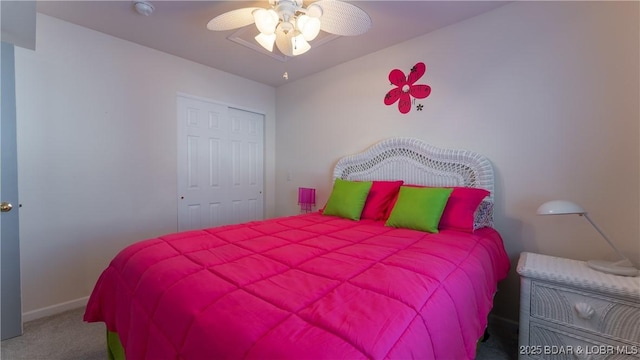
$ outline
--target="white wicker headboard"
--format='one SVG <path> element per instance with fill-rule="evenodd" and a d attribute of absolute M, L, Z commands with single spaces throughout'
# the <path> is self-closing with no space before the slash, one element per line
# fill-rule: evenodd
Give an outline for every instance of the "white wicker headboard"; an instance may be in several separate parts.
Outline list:
<path fill-rule="evenodd" d="M 492 225 L 493 215 L 494 177 L 492 165 L 488 159 L 482 155 L 471 151 L 438 148 L 416 139 L 408 138 L 389 138 L 374 145 L 360 153 L 344 157 L 339 160 L 334 169 L 333 178 L 364 181 L 379 180 L 402 180 L 407 184 L 445 187 L 450 186 L 459 186 L 481 188 L 488 190 L 492 193 L 484 200 L 476 213 L 476 226 Z"/>

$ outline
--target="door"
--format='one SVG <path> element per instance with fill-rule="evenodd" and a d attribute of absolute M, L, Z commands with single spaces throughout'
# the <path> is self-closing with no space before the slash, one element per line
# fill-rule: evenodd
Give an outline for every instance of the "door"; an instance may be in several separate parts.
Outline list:
<path fill-rule="evenodd" d="M 2 340 L 21 335 L 22 331 L 20 269 L 18 202 L 17 164 L 16 117 L 14 54 L 14 46 L 2 41 L 0 53 L 1 74 L 0 79 L 1 106 L 0 129 L 0 149 L 1 153 L 0 168 L 0 211 L 0 331 L 0 336 Z"/>
<path fill-rule="evenodd" d="M 177 101 L 178 118 L 178 231 L 196 229 L 263 219 L 263 194 L 264 142 L 263 137 L 264 115 L 241 110 L 199 99 L 179 95 Z"/>

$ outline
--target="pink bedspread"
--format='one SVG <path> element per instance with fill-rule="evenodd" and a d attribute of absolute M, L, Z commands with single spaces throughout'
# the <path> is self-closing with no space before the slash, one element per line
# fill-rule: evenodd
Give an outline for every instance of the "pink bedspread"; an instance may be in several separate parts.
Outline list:
<path fill-rule="evenodd" d="M 133 244 L 117 255 L 99 279 L 88 303 L 84 319 L 89 322 L 104 321 L 108 330 L 117 332 L 129 360 L 139 359 L 304 358 L 354 359 L 359 358 L 420 358 L 461 359 L 474 357 L 477 340 L 482 336 L 498 282 L 507 275 L 509 261 L 498 233 L 490 228 L 480 229 L 473 234 L 451 231 L 430 234 L 417 231 L 385 227 L 382 222 L 363 220 L 358 222 L 313 213 L 303 215 L 175 234 Z"/>

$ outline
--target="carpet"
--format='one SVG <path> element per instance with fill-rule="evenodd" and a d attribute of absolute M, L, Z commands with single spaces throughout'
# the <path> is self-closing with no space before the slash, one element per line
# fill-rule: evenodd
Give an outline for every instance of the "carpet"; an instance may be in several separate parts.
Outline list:
<path fill-rule="evenodd" d="M 82 319 L 84 312 L 84 307 L 52 316 L 24 323 L 24 335 L 0 342 L 1 359 L 7 360 L 107 360 L 106 341 L 106 329 L 103 323 L 85 323 Z M 514 328 L 508 329 L 499 326 L 494 322 L 490 322 L 489 329 L 490 337 L 479 345 L 476 360 L 515 360 L 517 356 L 517 336 Z"/>

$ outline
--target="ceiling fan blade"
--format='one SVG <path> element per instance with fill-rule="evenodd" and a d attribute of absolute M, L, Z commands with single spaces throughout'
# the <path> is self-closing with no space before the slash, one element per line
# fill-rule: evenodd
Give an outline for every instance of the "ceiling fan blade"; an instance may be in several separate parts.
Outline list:
<path fill-rule="evenodd" d="M 250 8 L 244 8 L 238 9 L 224 13 L 214 18 L 208 22 L 207 27 L 209 30 L 220 31 L 224 31 L 238 28 L 246 26 L 254 23 L 253 11 L 260 9 L 256 7 L 252 7 Z"/>
<path fill-rule="evenodd" d="M 308 6 L 310 7 L 317 5 L 322 9 L 321 24 L 321 30 L 334 34 L 344 36 L 351 36 L 360 35 L 368 31 L 371 26 L 371 20 L 368 14 L 360 8 L 348 3 L 336 0 L 319 0 Z"/>

